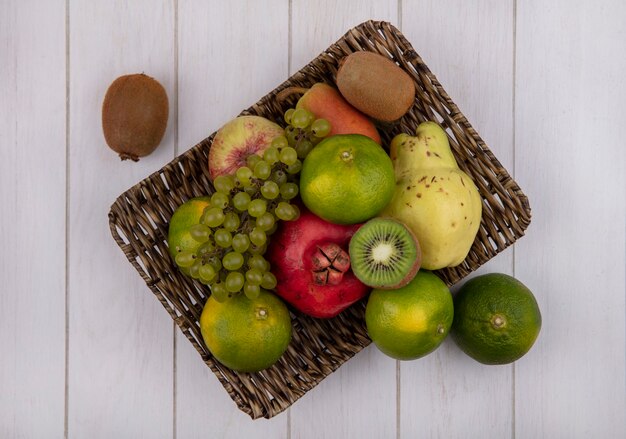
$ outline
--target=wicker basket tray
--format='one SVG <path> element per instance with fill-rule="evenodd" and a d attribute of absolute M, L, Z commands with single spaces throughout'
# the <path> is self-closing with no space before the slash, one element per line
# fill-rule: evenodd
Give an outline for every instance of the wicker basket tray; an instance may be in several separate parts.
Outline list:
<path fill-rule="evenodd" d="M 213 134 L 121 195 L 112 206 L 109 215 L 110 229 L 115 240 L 149 287 L 196 349 L 240 409 L 255 419 L 261 417 L 269 418 L 281 412 L 370 343 L 364 324 L 364 301 L 359 302 L 335 318 L 327 320 L 313 319 L 294 311 L 292 342 L 278 363 L 264 371 L 256 373 L 237 373 L 215 361 L 203 343 L 198 322 L 204 303 L 210 293 L 208 288 L 180 273 L 169 256 L 166 243 L 169 220 L 175 209 L 190 198 L 213 192 L 207 169 L 207 158 Z M 308 87 L 319 81 L 333 83 L 340 59 L 350 53 L 363 50 L 377 52 L 394 60 L 414 78 L 417 92 L 415 104 L 400 122 L 380 131 L 385 145 L 398 132 L 413 133 L 419 123 L 428 120 L 437 120 L 446 128 L 453 151 L 461 168 L 473 178 L 483 198 L 483 214 L 480 229 L 467 258 L 460 266 L 436 272 L 450 286 L 509 246 L 522 236 L 530 221 L 530 208 L 527 198 L 487 147 L 403 35 L 389 23 L 369 21 L 354 28 L 298 72 L 241 114 L 255 114 L 280 122 L 283 112 L 296 101 L 283 102 L 283 107 L 274 99 L 277 93 L 289 86 Z"/>

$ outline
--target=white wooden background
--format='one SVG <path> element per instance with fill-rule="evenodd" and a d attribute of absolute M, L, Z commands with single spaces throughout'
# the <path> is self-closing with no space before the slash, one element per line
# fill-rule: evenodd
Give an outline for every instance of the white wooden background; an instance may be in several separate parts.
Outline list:
<path fill-rule="evenodd" d="M 5 438 L 408 438 L 626 438 L 625 295 L 626 156 L 623 142 L 626 123 L 626 3 L 621 0 L 586 1 L 580 0 L 308 0 L 228 1 L 157 0 L 0 0 L 0 437 Z M 273 419 L 252 421 L 239 410 L 113 242 L 107 224 L 107 209 L 118 195 L 196 143 L 288 77 L 352 27 L 368 19 L 387 20 L 401 29 L 530 199 L 534 217 L 526 236 L 479 271 L 512 273 L 535 292 L 545 321 L 533 351 L 511 366 L 483 366 L 468 358 L 449 340 L 435 353 L 415 362 L 394 362 L 370 346 L 286 411 Z M 142 71 L 163 82 L 171 101 L 170 119 L 164 142 L 154 154 L 138 163 L 121 163 L 105 145 L 100 126 L 101 104 L 106 88 L 117 75 Z"/>

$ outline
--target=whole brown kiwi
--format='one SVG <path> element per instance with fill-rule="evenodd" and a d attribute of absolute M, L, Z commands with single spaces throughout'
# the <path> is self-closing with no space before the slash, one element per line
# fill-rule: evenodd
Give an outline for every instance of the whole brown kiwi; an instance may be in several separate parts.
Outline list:
<path fill-rule="evenodd" d="M 375 119 L 386 122 L 392 122 L 403 116 L 414 103 L 415 95 L 415 86 L 411 77 L 391 60 L 379 54 L 366 51 L 361 51 L 353 53 L 342 59 L 337 75 L 336 84 L 344 98 L 353 106 L 362 112 Z"/>
<path fill-rule="evenodd" d="M 161 141 L 166 129 L 169 109 L 166 91 L 159 82 L 142 73 L 125 75 L 118 78 L 109 86 L 104 99 L 102 110 L 102 123 L 104 135 L 106 142 L 111 149 L 118 153 L 122 160 L 130 159 L 136 161 L 154 151 Z"/>

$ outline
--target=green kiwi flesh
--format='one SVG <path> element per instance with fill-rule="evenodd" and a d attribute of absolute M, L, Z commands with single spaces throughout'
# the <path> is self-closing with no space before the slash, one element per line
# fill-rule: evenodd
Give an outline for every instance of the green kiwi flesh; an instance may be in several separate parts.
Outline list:
<path fill-rule="evenodd" d="M 417 273 L 421 264 L 421 251 L 418 241 L 411 231 L 399 221 L 389 218 L 374 218 L 363 225 L 352 237 L 349 246 L 350 263 L 355 276 L 366 285 L 374 288 L 385 289 L 394 289 L 402 287 L 411 281 Z"/>

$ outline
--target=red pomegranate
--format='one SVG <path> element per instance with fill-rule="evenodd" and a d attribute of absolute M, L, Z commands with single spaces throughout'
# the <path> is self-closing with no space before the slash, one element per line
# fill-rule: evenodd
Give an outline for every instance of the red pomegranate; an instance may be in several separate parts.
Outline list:
<path fill-rule="evenodd" d="M 277 231 L 272 235 L 269 248 L 266 255 L 272 267 L 272 272 L 277 278 L 277 294 L 300 311 L 308 315 L 319 318 L 332 318 L 363 297 L 369 292 L 369 288 L 357 279 L 350 268 L 350 259 L 348 253 L 348 245 L 351 237 L 361 225 L 337 225 L 324 220 L 301 207 L 301 216 L 295 221 L 282 222 Z"/>

